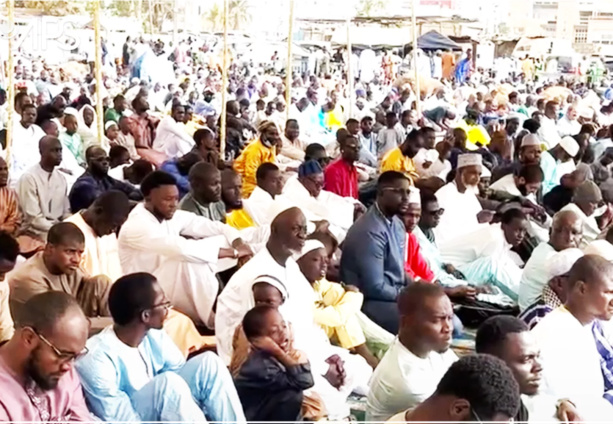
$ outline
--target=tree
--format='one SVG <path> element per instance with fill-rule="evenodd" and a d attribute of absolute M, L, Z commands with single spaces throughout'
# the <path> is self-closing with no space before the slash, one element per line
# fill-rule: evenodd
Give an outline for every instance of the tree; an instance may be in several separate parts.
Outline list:
<path fill-rule="evenodd" d="M 82 14 L 86 12 L 87 2 L 81 1 L 53 0 L 19 0 L 15 2 L 15 8 L 24 8 L 33 9 L 41 12 L 44 14 L 54 16 L 61 16 L 77 14 Z"/>
<path fill-rule="evenodd" d="M 247 23 L 251 21 L 251 15 L 249 12 L 249 6 L 247 0 L 230 0 L 228 6 L 228 25 L 234 30 L 238 30 L 242 25 Z"/>
<path fill-rule="evenodd" d="M 215 4 L 209 11 L 206 15 L 206 22 L 210 25 L 212 33 L 217 31 L 218 23 L 222 23 L 223 17 L 223 12 L 220 8 L 218 4 Z"/>
<path fill-rule="evenodd" d="M 385 11 L 386 7 L 386 2 L 383 0 L 360 0 L 360 1 L 357 7 L 357 15 L 361 17 L 367 17 L 379 15 Z"/>

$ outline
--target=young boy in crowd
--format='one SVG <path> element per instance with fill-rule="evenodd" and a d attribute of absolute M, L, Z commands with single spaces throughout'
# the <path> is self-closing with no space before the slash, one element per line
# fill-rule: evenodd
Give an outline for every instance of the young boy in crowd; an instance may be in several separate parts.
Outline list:
<path fill-rule="evenodd" d="M 243 320 L 242 327 L 250 346 L 250 352 L 235 378 L 235 384 L 248 421 L 294 421 L 302 419 L 301 412 L 303 401 L 303 391 L 314 385 L 309 362 L 302 354 L 290 355 L 291 347 L 287 325 L 275 306 L 259 305 L 248 311 Z"/>

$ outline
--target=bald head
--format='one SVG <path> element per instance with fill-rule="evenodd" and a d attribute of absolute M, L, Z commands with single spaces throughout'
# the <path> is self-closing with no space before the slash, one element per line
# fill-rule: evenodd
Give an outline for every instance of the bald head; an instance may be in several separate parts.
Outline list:
<path fill-rule="evenodd" d="M 608 321 L 613 317 L 613 264 L 599 255 L 585 255 L 576 261 L 570 271 L 566 284 L 567 292 L 566 307 L 582 324 L 586 325 L 597 319 Z"/>
<path fill-rule="evenodd" d="M 550 243 L 557 252 L 568 248 L 578 248 L 583 234 L 583 227 L 581 218 L 574 211 L 561 211 L 554 215 L 550 232 Z"/>
<path fill-rule="evenodd" d="M 190 170 L 189 175 L 190 184 L 193 184 L 193 180 L 205 181 L 211 178 L 212 176 L 220 174 L 220 171 L 213 165 L 207 162 L 199 162 L 193 166 Z"/>
<path fill-rule="evenodd" d="M 271 223 L 271 235 L 269 241 L 274 247 L 281 249 L 287 252 L 299 252 L 302 248 L 306 239 L 307 234 L 306 219 L 304 215 L 300 209 L 296 207 L 292 207 L 278 214 Z"/>

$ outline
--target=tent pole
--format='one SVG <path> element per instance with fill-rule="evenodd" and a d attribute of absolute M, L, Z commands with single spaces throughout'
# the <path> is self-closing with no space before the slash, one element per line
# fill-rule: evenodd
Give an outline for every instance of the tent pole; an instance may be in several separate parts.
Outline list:
<path fill-rule="evenodd" d="M 413 53 L 414 73 L 415 79 L 415 83 L 414 85 L 416 93 L 416 111 L 418 116 L 422 115 L 421 114 L 421 100 L 420 85 L 418 69 L 417 56 L 417 36 L 416 13 L 415 9 L 416 0 L 412 0 L 412 21 Z"/>
<path fill-rule="evenodd" d="M 351 19 L 349 16 L 346 21 L 347 37 L 347 52 L 348 56 L 347 75 L 347 79 L 349 99 L 349 104 L 348 108 L 349 112 L 348 116 L 351 118 L 353 117 L 353 108 L 354 86 L 354 82 L 352 64 L 352 54 L 351 31 Z"/>
<path fill-rule="evenodd" d="M 104 137 L 103 105 L 102 92 L 102 55 L 100 27 L 100 0 L 95 0 L 94 5 L 94 21 L 95 43 L 95 69 L 96 91 L 96 108 L 98 136 L 98 143 L 102 144 Z"/>
<path fill-rule="evenodd" d="M 6 162 L 10 172 L 11 162 L 11 150 L 13 131 L 15 89 L 14 76 L 14 66 L 13 45 L 14 37 L 16 37 L 14 21 L 14 0 L 7 0 L 8 14 L 8 67 L 7 71 L 8 81 L 7 87 L 8 99 L 8 115 L 6 139 Z"/>
<path fill-rule="evenodd" d="M 289 7 L 289 27 L 288 40 L 286 72 L 286 85 L 285 89 L 286 93 L 286 121 L 289 120 L 290 109 L 291 103 L 291 92 L 293 81 L 292 77 L 293 75 L 293 58 L 292 54 L 293 34 L 294 12 L 294 0 L 290 0 Z"/>
<path fill-rule="evenodd" d="M 222 81 L 222 107 L 220 119 L 220 128 L 219 132 L 220 142 L 220 156 L 225 162 L 226 138 L 226 113 L 227 105 L 226 105 L 228 82 L 228 56 L 227 58 L 228 40 L 228 0 L 224 0 L 223 19 L 223 29 L 224 33 L 223 40 Z"/>

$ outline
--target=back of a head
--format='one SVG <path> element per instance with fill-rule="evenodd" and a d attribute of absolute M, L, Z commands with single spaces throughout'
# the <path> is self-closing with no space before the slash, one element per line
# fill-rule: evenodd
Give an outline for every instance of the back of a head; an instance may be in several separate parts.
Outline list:
<path fill-rule="evenodd" d="M 152 173 L 155 169 L 153 165 L 149 162 L 143 159 L 136 159 L 130 167 L 135 180 L 138 182 L 142 182 L 145 177 Z M 142 191 L 142 186 L 141 189 Z"/>
<path fill-rule="evenodd" d="M 157 170 L 148 174 L 143 180 L 141 184 L 141 192 L 145 197 L 149 195 L 151 191 L 160 187 L 168 185 L 172 185 L 176 186 L 177 182 L 174 176 L 164 171 Z"/>
<path fill-rule="evenodd" d="M 111 162 L 112 162 L 120 158 L 124 155 L 129 155 L 129 152 L 126 147 L 119 145 L 112 145 L 109 151 L 109 158 Z"/>
<path fill-rule="evenodd" d="M 103 193 L 96 199 L 92 205 L 94 209 L 99 211 L 102 215 L 110 218 L 115 217 L 127 216 L 131 209 L 130 201 L 126 194 L 118 190 L 110 190 Z"/>
<path fill-rule="evenodd" d="M 83 321 L 87 320 L 77 301 L 74 297 L 64 292 L 56 291 L 48 291 L 36 295 L 27 300 L 22 307 L 18 309 L 18 313 L 14 318 L 16 328 L 30 327 L 41 333 L 51 331 L 61 318 L 65 316 L 68 312 L 75 312 L 83 316 Z"/>
<path fill-rule="evenodd" d="M 475 345 L 476 353 L 490 354 L 496 356 L 500 356 L 500 350 L 504 342 L 509 334 L 521 333 L 529 330 L 528 326 L 522 321 L 515 317 L 507 315 L 499 315 L 488 318 L 479 327 L 476 336 Z"/>
<path fill-rule="evenodd" d="M 523 122 L 523 128 L 527 130 L 531 133 L 533 134 L 537 133 L 540 128 L 540 124 L 536 119 L 530 118 Z"/>
<path fill-rule="evenodd" d="M 146 273 L 132 273 L 124 276 L 118 279 L 112 286 L 109 293 L 108 303 L 110 312 L 114 322 L 119 325 L 126 325 L 131 323 L 139 317 L 142 311 L 151 307 L 155 299 L 155 293 L 153 287 L 157 280 L 153 275 Z"/>
<path fill-rule="evenodd" d="M 435 392 L 439 396 L 452 396 L 467 400 L 475 414 L 483 421 L 489 421 L 493 419 L 499 414 L 509 418 L 515 417 L 520 405 L 520 389 L 511 371 L 503 361 L 491 355 L 478 354 L 465 356 L 452 364 L 440 381 Z"/>
<path fill-rule="evenodd" d="M 410 314 L 418 310 L 421 306 L 425 305 L 425 300 L 426 298 L 446 296 L 445 292 L 440 285 L 417 281 L 410 284 L 403 289 L 398 296 L 397 304 L 399 313 L 401 316 Z"/>
<path fill-rule="evenodd" d="M 210 163 L 206 162 L 199 162 L 192 166 L 189 172 L 189 179 L 190 183 L 196 179 L 204 181 L 208 180 L 215 172 L 219 172 L 216 166 Z"/>
<path fill-rule="evenodd" d="M 4 231 L 0 231 L 0 262 L 4 260 L 11 263 L 15 263 L 20 252 L 20 248 L 18 243 L 14 237 L 8 233 Z"/>
<path fill-rule="evenodd" d="M 265 322 L 265 317 L 270 313 L 278 311 L 275 307 L 268 305 L 257 305 L 246 313 L 243 319 L 242 324 L 243 330 L 248 340 L 251 340 L 256 337 L 262 336 Z"/>
<path fill-rule="evenodd" d="M 83 232 L 74 224 L 70 222 L 61 222 L 52 226 L 49 231 L 47 237 L 47 243 L 55 246 L 64 244 L 70 242 L 85 243 L 85 238 Z"/>

